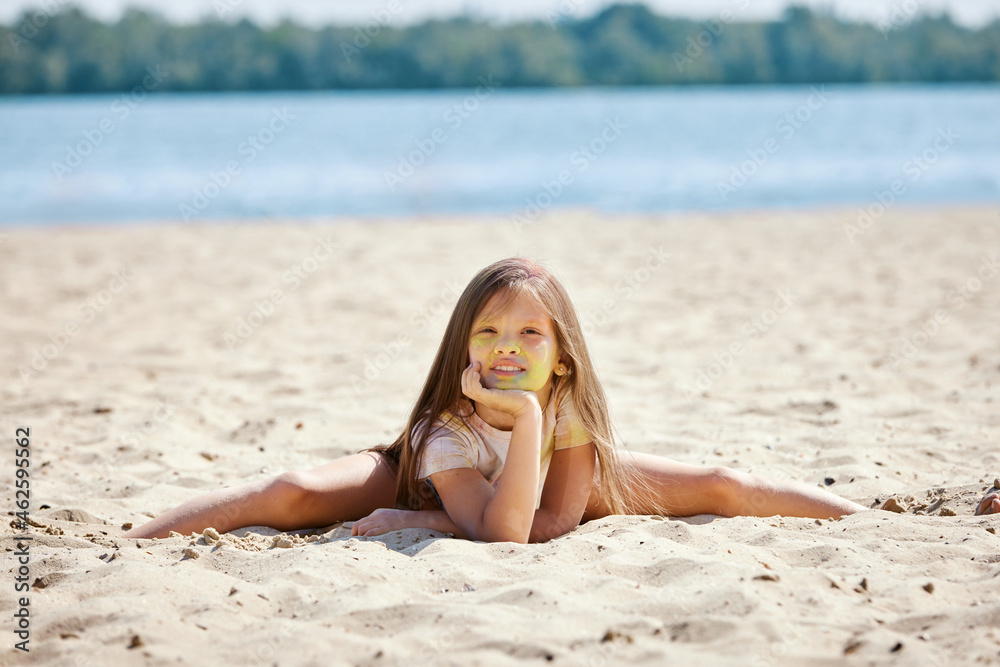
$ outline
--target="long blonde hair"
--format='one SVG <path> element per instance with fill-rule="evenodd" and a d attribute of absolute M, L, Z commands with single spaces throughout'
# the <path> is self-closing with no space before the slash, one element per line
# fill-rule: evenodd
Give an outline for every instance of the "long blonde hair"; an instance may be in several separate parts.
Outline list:
<path fill-rule="evenodd" d="M 398 462 L 396 508 L 421 509 L 430 499 L 431 491 L 416 481 L 417 463 L 427 443 L 432 422 L 446 412 L 462 418 L 458 411 L 464 397 L 461 386 L 461 375 L 468 362 L 468 344 L 475 318 L 494 295 L 501 294 L 502 307 L 518 295 L 526 295 L 538 301 L 549 312 L 560 348 L 570 372 L 556 380 L 569 383 L 577 413 L 596 448 L 601 476 L 601 493 L 612 515 L 632 513 L 622 489 L 623 471 L 618 455 L 606 397 L 589 355 L 577 314 L 564 287 L 548 270 L 527 259 L 507 258 L 485 267 L 470 282 L 458 300 L 423 387 L 403 431 L 391 445 L 382 445 L 361 451 L 382 451 Z"/>

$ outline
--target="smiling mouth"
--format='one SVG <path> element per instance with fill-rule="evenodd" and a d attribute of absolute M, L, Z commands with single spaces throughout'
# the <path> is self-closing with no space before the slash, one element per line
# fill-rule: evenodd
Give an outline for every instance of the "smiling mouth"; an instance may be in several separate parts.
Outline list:
<path fill-rule="evenodd" d="M 507 365 L 500 365 L 490 369 L 499 374 L 516 374 L 524 371 L 525 370 L 517 366 Z"/>

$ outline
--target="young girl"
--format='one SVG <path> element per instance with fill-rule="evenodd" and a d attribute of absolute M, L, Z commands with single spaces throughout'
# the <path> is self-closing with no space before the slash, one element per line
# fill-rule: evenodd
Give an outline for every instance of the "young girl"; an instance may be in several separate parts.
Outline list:
<path fill-rule="evenodd" d="M 370 448 L 306 472 L 287 472 L 271 478 L 204 494 L 127 533 L 123 537 L 165 537 L 172 531 L 188 534 L 211 526 L 222 532 L 250 525 L 266 525 L 282 530 L 322 527 L 341 521 L 354 521 L 352 535 L 373 536 L 404 528 L 423 527 L 479 541 L 538 542 L 563 535 L 581 523 L 614 514 L 795 516 L 821 518 L 838 517 L 867 509 L 816 487 L 794 482 L 778 482 L 727 468 L 690 465 L 657 456 L 617 450 L 604 392 L 592 364 L 575 310 L 562 284 L 545 269 L 526 259 L 499 260 L 477 273 L 458 300 L 424 386 L 404 430 L 392 445 Z M 994 489 L 983 500 L 976 513 L 1000 512 L 1000 499 Z"/>

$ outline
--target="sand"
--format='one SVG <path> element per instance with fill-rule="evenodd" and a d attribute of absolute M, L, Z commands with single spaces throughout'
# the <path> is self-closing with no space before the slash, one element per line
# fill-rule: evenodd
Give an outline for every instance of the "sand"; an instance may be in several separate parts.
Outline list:
<path fill-rule="evenodd" d="M 506 219 L 292 222 L 13 230 L 0 237 L 0 353 L 7 378 L 0 389 L 0 422 L 9 443 L 0 487 L 9 516 L 14 510 L 13 438 L 17 427 L 31 427 L 30 655 L 14 650 L 16 547 L 11 526 L 2 529 L 8 577 L 0 589 L 4 664 L 489 665 L 836 664 L 1000 664 L 1000 516 L 973 517 L 973 506 L 1000 471 L 1000 295 L 998 210 L 988 207 L 893 210 L 861 228 L 852 209 L 613 218 L 586 211 L 554 212 L 521 229 Z M 543 260 L 562 278 L 578 307 L 625 446 L 691 463 L 717 465 L 819 485 L 871 508 L 893 496 L 903 512 L 872 510 L 834 521 L 775 517 L 608 517 L 545 544 L 474 543 L 419 529 L 351 539 L 349 523 L 287 536 L 262 527 L 157 540 L 122 540 L 123 525 L 139 523 L 203 491 L 315 465 L 395 437 L 415 399 L 458 293 L 478 268 L 513 253 Z"/>

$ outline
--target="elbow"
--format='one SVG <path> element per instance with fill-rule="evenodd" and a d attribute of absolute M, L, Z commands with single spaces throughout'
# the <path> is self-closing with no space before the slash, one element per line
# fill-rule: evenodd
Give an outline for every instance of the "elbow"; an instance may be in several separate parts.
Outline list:
<path fill-rule="evenodd" d="M 574 526 L 563 526 L 556 524 L 548 524 L 541 526 L 534 526 L 530 534 L 529 541 L 533 543 L 542 543 L 562 536 L 570 532 Z"/>
<path fill-rule="evenodd" d="M 525 527 L 517 525 L 505 524 L 507 525 L 490 525 L 481 521 L 474 532 L 474 539 L 478 541 L 489 542 L 512 542 L 522 544 L 526 544 L 530 541 L 531 533 L 530 526 Z"/>
<path fill-rule="evenodd" d="M 490 542 L 504 542 L 522 544 L 529 544 L 529 534 L 519 533 L 510 533 L 508 534 L 502 534 L 494 537 L 488 540 Z"/>
<path fill-rule="evenodd" d="M 530 540 L 530 531 L 506 529 L 483 530 L 483 534 L 476 538 L 481 541 L 488 542 L 511 542 L 521 544 L 527 544 Z"/>
<path fill-rule="evenodd" d="M 539 510 L 531 527 L 529 542 L 537 543 L 546 542 L 564 535 L 570 532 L 579 525 L 583 515 L 583 507 L 576 511 L 570 510 L 558 513 Z"/>

